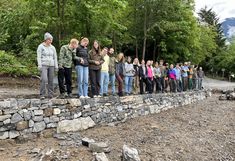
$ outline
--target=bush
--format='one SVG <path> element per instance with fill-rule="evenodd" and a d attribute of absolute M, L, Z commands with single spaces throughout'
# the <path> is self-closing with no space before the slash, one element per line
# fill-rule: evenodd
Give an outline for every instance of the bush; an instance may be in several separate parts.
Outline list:
<path fill-rule="evenodd" d="M 29 76 L 33 74 L 35 74 L 35 67 L 32 67 L 31 63 L 22 65 L 21 61 L 10 53 L 8 53 L 4 51 L 0 51 L 0 75 L 7 75 L 24 76 Z M 26 60 L 25 62 L 27 62 Z"/>

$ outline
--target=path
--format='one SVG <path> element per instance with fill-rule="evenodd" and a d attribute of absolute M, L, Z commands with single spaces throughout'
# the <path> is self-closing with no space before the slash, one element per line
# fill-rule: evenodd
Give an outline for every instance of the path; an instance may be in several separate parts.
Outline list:
<path fill-rule="evenodd" d="M 235 83 L 233 82 L 224 81 L 212 79 L 210 78 L 205 78 L 205 80 L 203 82 L 203 86 L 208 89 L 208 88 L 213 89 L 220 89 L 224 90 L 228 89 L 233 90 L 235 87 Z"/>

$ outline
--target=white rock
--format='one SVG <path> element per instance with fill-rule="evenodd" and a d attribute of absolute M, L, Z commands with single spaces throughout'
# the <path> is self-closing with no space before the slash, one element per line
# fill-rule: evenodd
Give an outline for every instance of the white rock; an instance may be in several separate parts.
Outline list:
<path fill-rule="evenodd" d="M 140 159 L 137 149 L 133 148 L 129 148 L 127 145 L 124 145 L 123 148 L 123 161 L 140 161 Z"/>
<path fill-rule="evenodd" d="M 95 157 L 95 161 L 108 161 L 108 159 L 105 154 L 106 153 L 97 153 Z"/>
<path fill-rule="evenodd" d="M 7 139 L 9 136 L 9 132 L 7 131 L 3 132 L 0 132 L 0 140 Z"/>
<path fill-rule="evenodd" d="M 35 116 L 42 115 L 43 115 L 43 110 L 34 110 L 34 112 Z"/>
<path fill-rule="evenodd" d="M 72 120 L 64 120 L 59 122 L 57 128 L 57 133 L 61 133 L 65 132 L 76 131 L 88 129 L 88 128 L 93 127 L 96 125 L 94 121 L 89 117 L 85 117 L 87 118 L 80 118 Z"/>
<path fill-rule="evenodd" d="M 78 99 L 68 99 L 69 104 L 73 107 L 81 106 L 81 101 Z"/>
<path fill-rule="evenodd" d="M 17 137 L 21 134 L 17 131 L 10 131 L 9 134 L 9 138 L 12 139 Z"/>
<path fill-rule="evenodd" d="M 53 114 L 56 115 L 60 114 L 61 112 L 62 111 L 58 108 L 56 108 L 53 110 Z"/>

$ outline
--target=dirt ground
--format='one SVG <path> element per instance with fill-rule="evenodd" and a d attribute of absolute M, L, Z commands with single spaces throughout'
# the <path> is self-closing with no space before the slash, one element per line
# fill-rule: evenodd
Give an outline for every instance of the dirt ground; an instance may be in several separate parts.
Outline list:
<path fill-rule="evenodd" d="M 195 160 L 199 161 L 204 160 L 209 161 L 214 160 L 229 161 L 233 161 L 235 157 L 235 103 L 231 101 L 218 101 L 218 95 L 214 95 L 203 102 L 175 109 L 171 109 L 157 114 L 136 118 L 114 126 L 99 126 L 79 133 L 81 138 L 86 137 L 94 139 L 96 141 L 103 141 L 108 142 L 111 147 L 111 152 L 106 155 L 110 161 L 120 161 L 122 146 L 125 144 L 138 149 L 140 156 L 143 161 L 150 161 L 175 160 L 184 161 Z M 42 134 L 41 137 L 23 144 L 18 144 L 13 140 L 0 141 L 0 152 L 1 160 L 5 161 L 24 160 L 33 160 L 33 155 L 28 153 L 35 147 L 43 149 L 46 147 L 51 147 L 57 150 L 62 150 L 62 153 L 70 154 L 67 160 L 72 160 L 91 161 L 93 157 L 89 149 L 83 146 L 82 145 L 76 148 L 68 146 L 60 146 L 59 144 L 61 141 L 50 136 L 53 131 L 48 131 L 47 134 Z"/>

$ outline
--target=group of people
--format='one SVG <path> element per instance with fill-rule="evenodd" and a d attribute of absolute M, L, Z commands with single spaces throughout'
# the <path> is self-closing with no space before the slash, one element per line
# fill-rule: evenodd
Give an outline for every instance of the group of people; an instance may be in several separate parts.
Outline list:
<path fill-rule="evenodd" d="M 168 86 L 169 86 L 171 92 L 178 92 L 196 89 L 202 89 L 202 80 L 204 76 L 201 66 L 198 71 L 197 68 L 187 62 L 183 64 L 169 65 L 162 60 L 154 64 L 153 61 L 148 60 L 146 64 L 144 60 L 142 60 L 140 65 L 138 58 L 135 58 L 133 63 L 131 57 L 125 57 L 123 53 L 119 53 L 116 57 L 114 53 L 114 49 L 105 47 L 101 49 L 100 43 L 96 40 L 93 42 L 91 50 L 88 50 L 89 41 L 88 38 L 82 38 L 80 42 L 76 39 L 71 39 L 69 44 L 61 47 L 59 56 L 57 62 L 57 55 L 55 47 L 52 44 L 53 38 L 50 33 L 45 33 L 43 42 L 38 46 L 37 55 L 38 68 L 41 73 L 40 94 L 40 98 L 44 100 L 47 92 L 50 99 L 54 96 L 53 80 L 55 71 L 58 71 L 58 79 L 60 94 L 60 98 L 72 97 L 72 67 L 75 66 L 78 90 L 77 95 L 80 98 L 100 97 L 109 95 L 108 86 L 111 85 L 111 94 L 121 96 L 136 93 L 144 94 L 145 93 L 154 93 L 167 92 Z M 118 91 L 116 94 L 116 88 L 115 86 L 116 80 L 118 85 Z M 90 93 L 88 92 L 89 82 L 91 88 Z"/>

